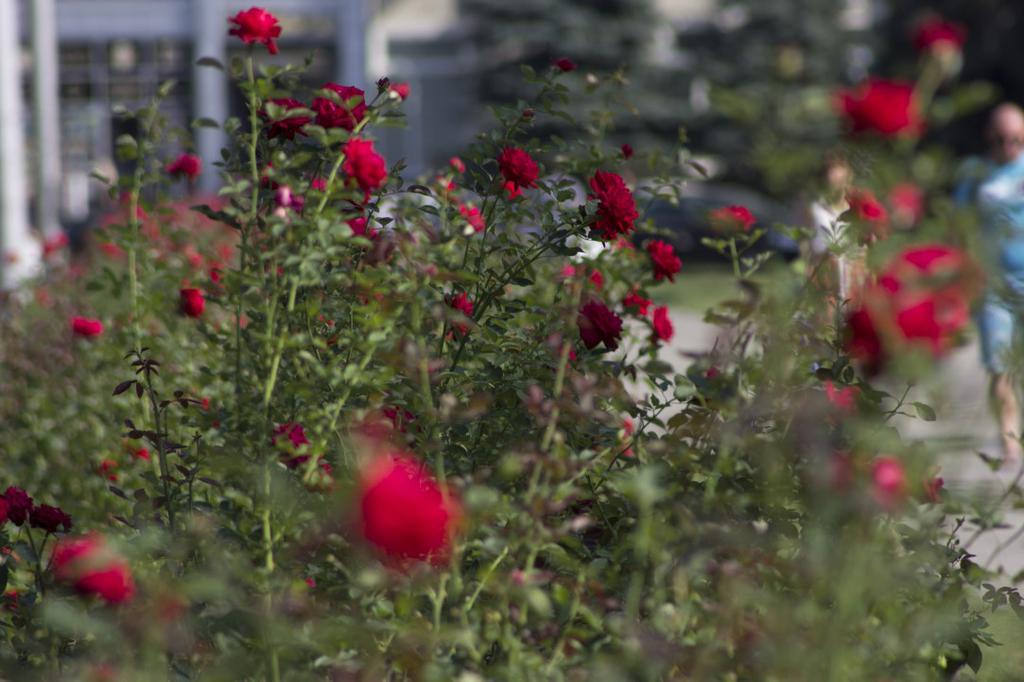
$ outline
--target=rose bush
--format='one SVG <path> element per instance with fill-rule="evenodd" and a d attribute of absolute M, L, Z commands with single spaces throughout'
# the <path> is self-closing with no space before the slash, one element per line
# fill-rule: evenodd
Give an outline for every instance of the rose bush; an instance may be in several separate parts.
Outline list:
<path fill-rule="evenodd" d="M 233 140 L 213 169 L 225 181 L 220 199 L 186 210 L 167 201 L 159 98 L 131 116 L 140 134 L 118 139 L 118 154 L 136 170 L 111 182 L 111 199 L 121 202 L 88 266 L 56 264 L 30 300 L 3 318 L 1 420 L 5 423 L 0 577 L 6 591 L 0 667 L 17 679 L 642 679 L 931 680 L 980 663 L 986 622 L 970 597 L 985 576 L 951 532 L 944 509 L 968 515 L 966 504 L 940 493 L 928 444 L 904 441 L 889 423 L 908 403 L 867 382 L 867 370 L 904 371 L 906 312 L 924 301 L 968 302 L 967 258 L 960 250 L 908 249 L 862 297 L 878 350 L 861 365 L 848 330 L 821 324 L 828 301 L 798 266 L 782 270 L 773 288 L 755 281 L 769 254 L 747 255 L 765 231 L 742 205 L 728 208 L 713 246 L 729 257 L 743 294 L 710 310 L 707 319 L 726 328 L 718 344 L 683 367 L 661 349 L 676 335 L 667 308 L 652 303 L 659 283 L 686 278 L 686 267 L 665 241 L 628 242 L 653 197 L 673 198 L 679 172 L 675 158 L 613 146 L 600 125 L 580 125 L 577 137 L 538 142 L 530 128 L 580 97 L 567 59 L 526 76 L 537 92 L 526 107 L 505 108 L 464 158 L 412 184 L 374 148 L 373 130 L 399 120 L 403 92 L 382 79 L 375 94 L 336 84 L 303 93 L 297 67 L 260 66 L 262 46 L 274 54 L 280 29 L 274 17 L 255 7 L 230 20 L 250 52 L 224 66 L 248 102 L 248 118 L 218 122 Z M 868 92 L 856 102 L 857 130 L 919 131 L 918 114 L 873 112 L 892 103 Z M 926 338 L 929 362 L 953 345 L 963 324 L 933 307 Z M 629 157 L 645 161 L 651 181 L 631 189 L 623 178 Z M 620 78 L 597 78 L 588 88 L 623 96 Z M 991 589 L 987 601 L 1021 606 L 1017 591 Z M 574 244 L 587 237 L 605 245 L 591 261 Z"/>

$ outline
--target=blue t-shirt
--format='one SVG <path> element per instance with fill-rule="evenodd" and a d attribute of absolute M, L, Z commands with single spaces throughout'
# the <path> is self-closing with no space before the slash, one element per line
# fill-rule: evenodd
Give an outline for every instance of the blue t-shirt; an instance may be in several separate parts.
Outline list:
<path fill-rule="evenodd" d="M 992 263 L 998 270 L 1006 284 L 1017 294 L 1024 295 L 1024 153 L 1014 161 L 1001 165 L 987 159 L 972 159 L 966 162 L 961 172 L 961 180 L 954 193 L 954 200 L 960 205 L 974 205 L 979 211 L 986 243 L 990 248 L 989 255 Z"/>

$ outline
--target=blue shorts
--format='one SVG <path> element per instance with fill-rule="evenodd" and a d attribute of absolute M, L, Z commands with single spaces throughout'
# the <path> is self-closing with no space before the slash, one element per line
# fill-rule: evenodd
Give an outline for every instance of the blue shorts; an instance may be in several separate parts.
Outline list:
<path fill-rule="evenodd" d="M 1014 341 L 1021 318 L 1021 312 L 994 298 L 986 298 L 976 315 L 980 338 L 980 344 L 983 363 L 990 373 L 1003 374 L 1007 372 L 1014 345 Z"/>

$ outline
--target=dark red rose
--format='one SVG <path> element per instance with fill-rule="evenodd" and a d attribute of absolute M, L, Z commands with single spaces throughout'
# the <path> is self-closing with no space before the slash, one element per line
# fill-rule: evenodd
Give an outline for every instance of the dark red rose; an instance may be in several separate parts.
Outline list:
<path fill-rule="evenodd" d="M 884 137 L 894 137 L 902 135 L 917 136 L 923 131 L 924 123 L 915 100 L 913 83 L 872 78 L 854 90 L 841 92 L 839 96 L 839 108 L 853 133 L 874 133 Z"/>
<path fill-rule="evenodd" d="M 240 12 L 230 19 L 229 22 L 237 25 L 229 30 L 229 35 L 237 36 L 246 44 L 259 43 L 265 45 L 271 55 L 276 55 L 278 51 L 276 40 L 282 32 L 276 17 L 262 8 L 253 7 L 248 10 Z"/>
<path fill-rule="evenodd" d="M 925 18 L 916 25 L 913 35 L 913 45 L 918 52 L 961 51 L 967 37 L 967 29 L 963 24 L 946 20 L 941 17 L 933 15 Z"/>
<path fill-rule="evenodd" d="M 906 474 L 902 463 L 899 459 L 888 456 L 883 456 L 876 459 L 872 467 L 872 492 L 877 503 L 885 509 L 894 510 L 900 506 L 905 499 L 907 491 Z"/>
<path fill-rule="evenodd" d="M 589 182 L 592 193 L 588 198 L 598 201 L 597 218 L 592 228 L 592 232 L 596 232 L 599 239 L 606 241 L 614 239 L 618 236 L 628 234 L 634 230 L 635 222 L 639 216 L 632 193 L 618 174 L 599 170 Z"/>
<path fill-rule="evenodd" d="M 592 349 L 602 343 L 610 350 L 617 350 L 623 326 L 622 319 L 600 301 L 593 300 L 583 305 L 580 310 L 577 320 L 581 338 L 587 348 Z"/>
<path fill-rule="evenodd" d="M 269 139 L 280 137 L 290 140 L 294 138 L 296 134 L 305 135 L 302 128 L 313 121 L 313 116 L 302 114 L 289 116 L 276 120 L 271 120 L 265 108 L 260 111 L 261 117 L 270 122 L 270 128 L 267 135 Z M 267 101 L 283 109 L 285 113 L 294 110 L 304 109 L 308 107 L 302 102 L 292 98 L 275 98 Z"/>
<path fill-rule="evenodd" d="M 510 200 L 522 194 L 522 189 L 536 187 L 536 181 L 539 176 L 539 169 L 537 164 L 527 151 L 510 146 L 504 148 L 498 157 L 499 169 L 505 181 L 504 186 Z"/>
<path fill-rule="evenodd" d="M 863 361 L 873 368 L 877 367 L 882 359 L 882 342 L 871 316 L 866 308 L 859 308 L 849 314 L 846 320 L 846 332 L 847 338 L 846 347 L 848 354 L 852 357 Z"/>
<path fill-rule="evenodd" d="M 467 318 L 472 319 L 474 308 L 474 303 L 465 292 L 460 292 L 456 295 L 448 297 L 448 303 L 449 307 L 461 313 Z M 457 322 L 452 325 L 461 334 L 466 334 L 469 329 L 469 325 L 464 322 Z"/>
<path fill-rule="evenodd" d="M 271 439 L 272 445 L 276 445 L 279 438 L 283 436 L 289 440 L 293 448 L 298 449 L 310 443 L 305 433 L 302 425 L 297 423 L 285 423 L 275 427 Z"/>
<path fill-rule="evenodd" d="M 667 278 L 670 281 L 674 281 L 674 275 L 680 271 L 681 267 L 681 261 L 676 255 L 672 246 L 665 242 L 659 240 L 655 240 L 647 243 L 646 248 L 652 262 L 654 278 L 657 282 Z"/>
<path fill-rule="evenodd" d="M 38 505 L 33 507 L 30 513 L 30 525 L 34 528 L 39 528 L 45 530 L 49 533 L 56 533 L 61 525 L 65 532 L 70 531 L 72 527 L 72 521 L 71 517 L 59 508 L 48 505 Z"/>
<path fill-rule="evenodd" d="M 326 128 L 342 128 L 351 131 L 362 121 L 366 114 L 365 94 L 363 90 L 352 86 L 346 86 L 333 83 L 327 83 L 320 89 L 333 91 L 343 103 L 339 104 L 326 97 L 317 97 L 312 102 L 311 109 L 316 112 L 316 124 Z M 350 100 L 355 103 L 349 105 Z"/>
<path fill-rule="evenodd" d="M 622 302 L 625 309 L 641 316 L 646 316 L 648 313 L 648 309 L 652 302 L 650 299 L 647 299 L 640 295 L 636 288 L 624 298 Z"/>
<path fill-rule="evenodd" d="M 103 325 L 101 321 L 93 319 L 81 317 L 73 317 L 71 323 L 73 333 L 77 336 L 89 338 L 98 336 L 103 333 Z"/>
<path fill-rule="evenodd" d="M 397 561 L 418 560 L 439 564 L 447 560 L 461 513 L 458 503 L 448 494 L 444 493 L 434 479 L 426 472 L 423 464 L 404 454 L 389 454 L 376 458 L 362 473 L 360 488 L 361 531 L 364 538 L 387 557 Z"/>
<path fill-rule="evenodd" d="M 415 415 L 408 410 L 402 410 L 395 406 L 389 406 L 381 409 L 382 414 L 391 421 L 395 430 L 401 433 L 407 432 L 407 425 L 415 420 Z"/>
<path fill-rule="evenodd" d="M 923 484 L 923 496 L 926 501 L 932 503 L 938 503 L 940 500 L 940 494 L 944 486 L 944 478 L 936 476 L 925 480 Z"/>
<path fill-rule="evenodd" d="M 26 520 L 33 506 L 33 499 L 22 489 L 17 487 L 11 486 L 5 492 L 3 497 L 7 505 L 7 518 L 16 525 L 21 526 Z"/>
<path fill-rule="evenodd" d="M 342 167 L 345 174 L 354 179 L 362 190 L 367 194 L 382 187 L 387 177 L 387 170 L 385 160 L 376 152 L 372 141 L 353 138 L 344 145 L 343 151 L 346 157 Z"/>
<path fill-rule="evenodd" d="M 198 318 L 203 314 L 205 307 L 205 299 L 202 291 L 196 288 L 182 288 L 179 293 L 180 297 L 180 308 L 182 313 L 193 318 Z"/>
<path fill-rule="evenodd" d="M 623 158 L 627 160 L 631 159 L 634 154 L 634 149 L 630 144 L 626 143 L 621 146 L 621 151 Z"/>
<path fill-rule="evenodd" d="M 184 177 L 193 182 L 201 174 L 201 160 L 198 156 L 188 153 L 183 153 L 174 161 L 168 164 L 165 169 L 167 173 L 175 177 Z"/>
<path fill-rule="evenodd" d="M 756 223 L 756 219 L 747 207 L 740 205 L 732 205 L 712 210 L 709 214 L 709 219 L 713 228 L 718 231 L 728 234 L 743 232 L 749 232 L 752 226 Z"/>
<path fill-rule="evenodd" d="M 577 69 L 577 65 L 571 59 L 564 57 L 553 60 L 553 66 L 559 70 L 565 73 L 571 72 Z"/>
<path fill-rule="evenodd" d="M 398 98 L 398 99 L 403 101 L 409 97 L 411 91 L 409 83 L 397 83 L 390 86 L 389 90 L 395 94 Z"/>
<path fill-rule="evenodd" d="M 0 526 L 7 521 L 9 517 L 9 506 L 5 498 L 0 497 Z"/>
<path fill-rule="evenodd" d="M 653 317 L 653 327 L 655 334 L 655 339 L 663 341 L 670 341 L 674 334 L 674 329 L 668 314 L 668 310 L 667 306 L 662 306 L 655 309 Z"/>
<path fill-rule="evenodd" d="M 136 590 L 130 568 L 125 560 L 108 548 L 102 536 L 90 535 L 83 537 L 62 539 L 55 545 L 51 559 L 51 564 L 55 580 L 69 584 L 80 594 L 97 596 L 110 604 L 122 603 L 130 600 Z"/>

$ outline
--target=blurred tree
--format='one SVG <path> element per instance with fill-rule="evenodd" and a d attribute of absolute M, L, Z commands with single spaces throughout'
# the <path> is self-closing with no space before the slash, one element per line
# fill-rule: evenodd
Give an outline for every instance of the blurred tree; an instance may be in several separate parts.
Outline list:
<path fill-rule="evenodd" d="M 523 82 L 520 64 L 541 71 L 551 68 L 554 61 L 563 57 L 574 61 L 580 74 L 611 74 L 622 70 L 622 76 L 632 82 L 631 98 L 616 109 L 623 114 L 616 120 L 617 138 L 637 146 L 650 139 L 641 139 L 652 128 L 651 118 L 665 117 L 660 113 L 672 108 L 672 93 L 663 90 L 655 74 L 664 72 L 652 66 L 650 57 L 658 24 L 650 0 L 563 0 L 555 4 L 548 0 L 460 0 L 463 13 L 474 22 L 476 39 L 482 56 L 481 75 L 481 95 L 487 104 L 512 104 L 525 97 L 532 87 Z M 536 131 L 540 135 L 559 133 L 558 123 L 541 121 Z M 667 132 L 674 138 L 679 120 Z M 654 126 L 657 136 L 664 126 Z M 570 108 L 574 116 L 583 113 Z"/>
<path fill-rule="evenodd" d="M 884 32 L 879 54 L 880 61 L 888 67 L 911 62 L 916 58 L 912 38 L 916 25 L 931 13 L 962 24 L 967 29 L 967 40 L 964 46 L 961 78 L 962 82 L 985 82 L 995 86 L 996 92 L 989 94 L 992 99 L 1006 99 L 1024 104 L 1024 72 L 1018 67 L 1024 58 L 1024 43 L 1019 39 L 1024 26 L 1024 4 L 1016 0 L 909 0 L 891 1 L 882 28 Z M 976 107 L 976 111 L 955 121 L 938 133 L 938 137 L 961 154 L 977 154 L 986 151 L 982 133 L 988 111 L 988 107 Z M 985 94 L 974 90 L 975 95 Z"/>
<path fill-rule="evenodd" d="M 696 147 L 721 156 L 727 178 L 761 187 L 778 196 L 806 188 L 821 167 L 822 151 L 839 142 L 833 107 L 835 90 L 866 75 L 871 56 L 871 35 L 865 30 L 871 18 L 858 3 L 829 0 L 727 0 L 721 3 L 715 20 L 701 30 L 680 35 L 681 46 L 692 54 L 695 89 L 708 91 L 709 107 L 692 111 L 688 124 Z"/>

